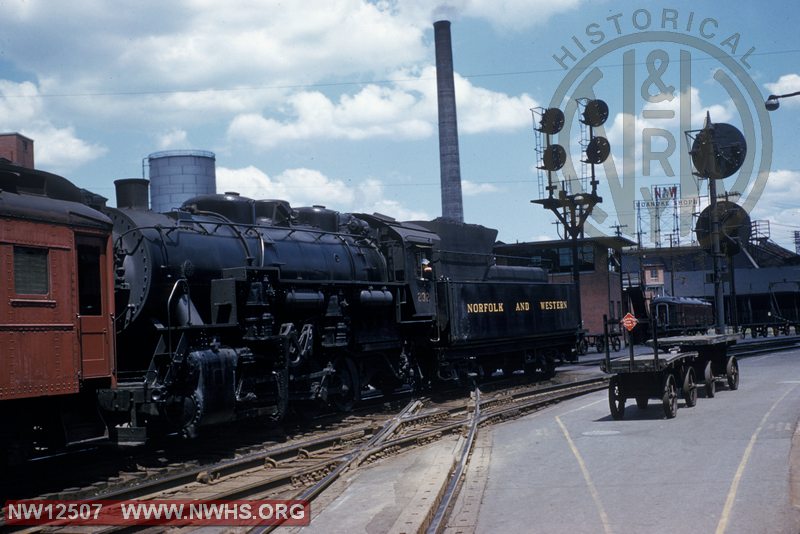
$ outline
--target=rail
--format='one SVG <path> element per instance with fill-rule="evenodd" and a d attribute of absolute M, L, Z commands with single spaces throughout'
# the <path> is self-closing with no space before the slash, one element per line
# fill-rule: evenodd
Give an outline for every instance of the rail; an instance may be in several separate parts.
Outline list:
<path fill-rule="evenodd" d="M 454 477 L 442 482 L 444 502 L 450 502 L 458 496 L 458 482 L 465 470 L 478 426 L 519 416 L 565 398 L 605 388 L 608 380 L 602 378 L 543 388 L 539 385 L 516 386 L 513 390 L 501 390 L 486 398 L 478 396 L 467 404 L 461 397 L 438 404 L 423 399 L 410 401 L 402 411 L 378 422 L 373 415 L 369 421 L 331 433 L 287 445 L 277 446 L 206 466 L 183 467 L 177 473 L 145 473 L 140 477 L 123 482 L 124 486 L 109 487 L 104 492 L 90 486 L 79 492 L 67 491 L 57 494 L 62 499 L 82 499 L 117 500 L 158 498 L 165 494 L 172 498 L 191 498 L 202 493 L 204 499 L 227 499 L 269 495 L 279 495 L 286 498 L 314 499 L 343 474 L 380 458 L 470 429 L 471 438 L 463 444 Z M 128 527 L 112 527 L 102 532 L 124 532 Z M 298 484 L 307 488 L 298 494 L 295 488 Z M 446 521 L 446 509 L 441 515 L 441 525 Z M 212 497 L 208 497 L 210 488 L 217 488 Z M 436 514 L 430 512 L 426 517 L 433 518 Z"/>

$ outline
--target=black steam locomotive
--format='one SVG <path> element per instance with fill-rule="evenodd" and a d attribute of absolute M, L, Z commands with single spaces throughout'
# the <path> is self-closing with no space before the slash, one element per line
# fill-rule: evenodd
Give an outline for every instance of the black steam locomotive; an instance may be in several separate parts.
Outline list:
<path fill-rule="evenodd" d="M 204 425 L 258 416 L 280 419 L 291 406 L 323 402 L 348 410 L 366 392 L 392 393 L 402 387 L 419 388 L 472 376 L 520 370 L 542 378 L 553 376 L 556 359 L 569 355 L 575 345 L 578 320 L 573 285 L 550 284 L 541 269 L 494 265 L 492 253 L 496 230 L 442 220 L 405 223 L 377 214 L 343 214 L 318 206 L 294 209 L 281 200 L 253 200 L 231 193 L 189 199 L 180 209 L 164 214 L 149 211 L 136 182 L 118 190 L 118 208 L 88 209 L 84 204 L 87 197 L 60 177 L 6 165 L 0 171 L 2 205 L 25 204 L 25 212 L 3 211 L 3 228 L 21 227 L 20 233 L 7 230 L 2 260 L 8 266 L 11 309 L 52 309 L 59 312 L 58 325 L 42 325 L 43 317 L 26 316 L 0 326 L 11 347 L 21 339 L 50 370 L 42 375 L 8 352 L 0 353 L 0 414 L 37 413 L 36 421 L 14 416 L 21 428 L 0 432 L 1 443 L 25 439 L 32 424 L 52 441 L 67 444 L 106 435 L 123 444 L 143 443 L 149 432 L 180 432 L 190 436 Z M 14 285 L 25 279 L 13 270 L 34 259 L 43 277 L 32 295 Z M 57 361 L 43 352 L 53 341 L 72 355 L 59 354 Z M 49 195 L 56 183 L 70 194 Z M 57 230 L 63 234 L 55 244 L 46 242 Z M 54 209 L 72 215 L 49 217 Z M 54 257 L 72 257 L 56 265 Z M 34 174 L 41 187 L 30 186 Z M 71 280 L 68 287 L 54 280 Z M 65 297 L 53 296 L 60 287 Z"/>
<path fill-rule="evenodd" d="M 359 401 L 363 391 L 391 392 L 402 386 L 419 387 L 439 381 L 463 379 L 467 375 L 522 369 L 542 377 L 553 376 L 555 360 L 574 348 L 577 319 L 572 285 L 550 285 L 541 269 L 493 265 L 491 251 L 497 231 L 478 226 L 443 221 L 403 223 L 382 215 L 343 214 L 318 206 L 294 209 L 280 200 L 253 200 L 230 193 L 192 198 L 179 210 L 165 214 L 130 208 L 107 210 L 114 223 L 117 263 L 118 385 L 100 392 L 101 408 L 127 424 L 116 426 L 117 439 L 126 442 L 143 441 L 146 429 L 161 425 L 191 434 L 201 425 L 258 415 L 281 418 L 290 403 L 326 401 L 346 410 Z"/>

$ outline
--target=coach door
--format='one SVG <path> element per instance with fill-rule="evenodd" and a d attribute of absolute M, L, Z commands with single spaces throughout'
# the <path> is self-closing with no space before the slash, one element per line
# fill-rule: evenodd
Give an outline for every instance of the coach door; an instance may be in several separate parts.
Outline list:
<path fill-rule="evenodd" d="M 108 303 L 109 282 L 107 264 L 106 238 L 91 236 L 76 236 L 78 292 L 77 297 L 83 378 L 91 378 L 109 376 L 111 372 L 111 336 Z"/>
<path fill-rule="evenodd" d="M 670 326 L 670 320 L 669 307 L 667 303 L 657 303 L 656 306 L 656 315 L 658 322 L 658 326 L 662 329 L 667 330 Z"/>

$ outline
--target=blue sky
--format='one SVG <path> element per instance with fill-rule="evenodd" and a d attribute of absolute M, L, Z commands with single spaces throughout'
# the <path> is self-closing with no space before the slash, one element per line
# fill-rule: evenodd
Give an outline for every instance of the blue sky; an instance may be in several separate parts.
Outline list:
<path fill-rule="evenodd" d="M 741 189 L 753 219 L 770 221 L 771 239 L 793 249 L 793 232 L 800 229 L 800 173 L 796 145 L 800 130 L 800 97 L 786 100 L 764 121 L 746 90 L 749 82 L 761 95 L 800 90 L 800 45 L 796 37 L 800 14 L 794 2 L 779 0 L 762 9 L 756 2 L 673 1 L 669 3 L 537 0 L 364 1 L 360 0 L 256 1 L 89 1 L 0 0 L 0 132 L 19 132 L 35 140 L 37 167 L 58 173 L 114 201 L 113 179 L 142 176 L 142 160 L 155 151 L 192 148 L 216 153 L 218 187 L 258 198 L 285 198 L 295 205 L 323 204 L 341 211 L 377 211 L 401 219 L 433 218 L 441 214 L 432 21 L 444 18 L 452 22 L 465 220 L 499 229 L 499 238 L 508 242 L 558 237 L 554 216 L 529 200 L 539 198 L 537 156 L 530 107 L 549 106 L 563 80 L 581 59 L 606 46 L 566 91 L 563 106 L 582 96 L 577 83 L 595 66 L 603 76 L 593 89 L 609 104 L 610 117 L 602 132 L 610 139 L 613 159 L 598 171 L 605 218 L 590 221 L 598 232 L 610 233 L 610 225 L 629 222 L 629 237 L 637 229 L 632 201 L 610 187 L 606 170 L 613 166 L 635 201 L 654 185 L 683 183 L 685 197 L 693 182 L 702 196 L 706 187 L 681 170 L 682 126 L 678 120 L 653 120 L 651 115 L 679 117 L 691 105 L 691 127 L 700 128 L 707 109 L 713 120 L 756 129 L 747 149 L 757 169 L 771 141 L 771 161 L 762 178 L 736 175 L 723 181 L 720 190 Z M 669 136 L 676 142 L 668 167 L 654 160 L 646 173 L 642 153 L 643 130 L 671 132 L 650 138 L 650 151 L 668 152 Z M 653 51 L 666 54 L 665 68 L 645 90 L 657 97 L 660 85 L 674 88 L 671 101 L 647 102 L 643 92 L 648 78 L 662 67 Z M 576 157 L 580 149 L 579 128 L 574 120 L 570 136 L 562 141 Z M 681 80 L 681 50 L 689 60 L 690 83 Z M 652 41 L 659 29 L 670 32 L 678 42 Z M 634 98 L 626 110 L 623 98 L 625 82 Z M 643 231 L 653 236 L 652 222 L 645 217 Z M 736 102 L 730 83 L 746 96 Z M 625 79 L 625 61 L 634 65 Z M 729 62 L 739 65 L 739 78 Z"/>

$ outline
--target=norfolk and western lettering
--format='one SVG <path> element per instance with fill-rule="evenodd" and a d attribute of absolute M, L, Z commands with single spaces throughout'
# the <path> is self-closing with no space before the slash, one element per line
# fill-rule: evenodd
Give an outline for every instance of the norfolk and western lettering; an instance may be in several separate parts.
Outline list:
<path fill-rule="evenodd" d="M 466 303 L 467 314 L 486 313 L 503 313 L 507 310 L 504 302 L 485 302 L 483 303 Z M 568 301 L 564 300 L 539 301 L 539 308 L 541 311 L 562 310 L 568 308 Z M 509 308 L 516 312 L 526 312 L 531 311 L 532 307 L 530 302 L 526 301 L 514 302 L 513 308 Z"/>

